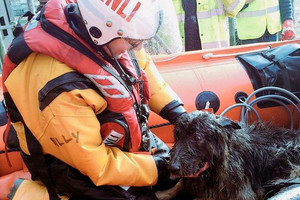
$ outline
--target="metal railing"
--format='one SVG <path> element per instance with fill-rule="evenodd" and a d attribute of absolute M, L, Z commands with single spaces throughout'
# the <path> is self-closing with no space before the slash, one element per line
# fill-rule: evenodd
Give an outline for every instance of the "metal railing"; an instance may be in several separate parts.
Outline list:
<path fill-rule="evenodd" d="M 0 34 L 0 72 L 2 75 L 2 65 L 5 53 L 6 53 L 6 49 L 3 41 L 1 33 Z"/>

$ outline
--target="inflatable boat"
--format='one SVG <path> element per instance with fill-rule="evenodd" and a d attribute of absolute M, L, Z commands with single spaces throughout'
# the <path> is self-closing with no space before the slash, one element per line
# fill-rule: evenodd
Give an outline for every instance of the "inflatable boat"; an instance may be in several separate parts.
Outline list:
<path fill-rule="evenodd" d="M 234 120 L 250 123 L 256 121 L 271 121 L 281 126 L 292 128 L 299 129 L 300 104 L 299 100 L 300 96 L 300 39 L 296 40 L 270 43 L 263 43 L 230 47 L 221 49 L 193 51 L 183 53 L 170 59 L 166 59 L 157 55 L 153 58 L 161 74 L 168 84 L 172 87 L 182 100 L 188 112 L 196 110 L 207 110 L 219 115 L 224 115 Z M 2 137 L 4 131 L 6 126 L 5 121 L 1 119 L 0 136 L 0 200 L 7 200 L 7 195 L 15 180 L 19 178 L 30 179 L 30 175 L 20 156 L 18 149 L 6 149 Z M 164 141 L 171 146 L 174 142 L 172 131 L 173 126 L 156 114 L 151 113 L 149 120 L 151 130 Z M 5 111 L 1 109 L 1 118 L 5 117 Z M 0 98 L 3 99 L 2 90 L 0 92 Z M 8 156 L 10 163 L 6 161 Z"/>
<path fill-rule="evenodd" d="M 300 98 L 300 67 L 299 69 L 300 57 L 299 40 L 270 43 L 265 43 L 237 46 L 213 50 L 186 52 L 181 55 L 169 60 L 160 62 L 158 57 L 156 64 L 160 72 L 165 79 L 181 98 L 188 112 L 196 110 L 208 109 L 217 114 L 221 114 L 235 120 L 243 120 L 242 114 L 247 106 L 246 98 L 253 94 L 254 98 L 261 97 L 266 94 L 273 95 L 288 96 L 293 95 L 292 99 Z M 270 121 L 283 126 L 298 128 L 298 114 L 294 105 L 290 103 L 287 107 L 280 105 L 273 100 L 269 101 L 263 99 L 256 103 L 254 102 L 252 113 L 246 120 L 257 120 L 257 116 L 261 121 Z M 166 121 L 154 114 L 150 114 L 150 122 L 152 130 L 155 133 L 167 143 L 174 143 L 171 133 L 172 126 L 164 125 Z M 283 94 L 277 90 L 279 88 L 287 90 L 292 94 Z M 287 108 L 291 110 L 292 114 L 291 116 Z M 294 68 L 292 65 L 298 65 Z M 276 87 L 268 89 L 270 87 Z"/>

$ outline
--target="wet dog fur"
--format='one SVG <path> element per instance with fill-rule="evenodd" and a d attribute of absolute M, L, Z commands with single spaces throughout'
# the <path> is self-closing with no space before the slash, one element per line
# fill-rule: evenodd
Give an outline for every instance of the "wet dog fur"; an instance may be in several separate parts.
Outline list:
<path fill-rule="evenodd" d="M 300 132 L 283 128 L 273 127 L 266 124 L 261 124 L 246 126 L 237 123 L 225 117 L 220 117 L 206 112 L 196 111 L 188 114 L 182 115 L 175 125 L 174 132 L 175 144 L 171 151 L 170 169 L 173 176 L 182 178 L 186 190 L 188 190 L 193 197 L 201 199 L 227 200 L 231 199 L 240 200 L 253 200 L 264 199 L 269 192 L 266 186 L 274 181 L 282 179 L 300 178 Z M 203 171 L 199 176 L 198 171 Z"/>

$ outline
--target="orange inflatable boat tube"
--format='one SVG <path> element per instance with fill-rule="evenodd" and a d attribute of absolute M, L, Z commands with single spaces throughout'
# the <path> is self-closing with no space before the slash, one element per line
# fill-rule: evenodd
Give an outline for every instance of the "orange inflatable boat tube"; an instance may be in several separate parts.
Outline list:
<path fill-rule="evenodd" d="M 188 112 L 205 108 L 203 100 L 207 99 L 209 100 L 213 99 L 210 106 L 216 106 L 214 113 L 219 114 L 231 105 L 236 104 L 236 99 L 250 94 L 254 91 L 253 85 L 245 69 L 236 56 L 253 52 L 258 52 L 284 45 L 291 43 L 299 43 L 300 40 L 289 41 L 269 43 L 261 43 L 211 50 L 186 52 L 170 60 L 159 62 L 162 58 L 156 58 L 156 65 L 163 77 L 175 91 L 183 101 Z M 289 126 L 290 120 L 284 108 L 279 106 L 259 109 L 257 106 L 255 108 L 259 114 L 262 121 L 272 121 L 278 125 Z M 158 128 L 154 128 L 151 130 L 163 140 L 168 143 L 173 143 L 172 126 L 165 126 Z M 235 108 L 228 112 L 224 115 L 235 120 L 240 120 L 241 108 Z M 153 112 L 150 116 L 150 125 L 157 125 L 167 122 Z M 293 115 L 296 120 L 295 124 L 297 124 L 297 116 Z"/>

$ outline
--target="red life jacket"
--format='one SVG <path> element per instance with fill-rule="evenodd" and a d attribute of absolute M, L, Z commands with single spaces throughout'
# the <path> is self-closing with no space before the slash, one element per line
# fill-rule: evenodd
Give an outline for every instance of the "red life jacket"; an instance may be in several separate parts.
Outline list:
<path fill-rule="evenodd" d="M 76 3 L 76 0 L 53 0 L 48 2 L 40 16 L 36 16 L 31 19 L 29 23 L 24 26 L 24 31 L 15 38 L 10 47 L 3 63 L 3 82 L 17 65 L 31 53 L 36 52 L 50 56 L 64 63 L 73 69 L 79 72 L 91 80 L 99 89 L 108 103 L 107 109 L 104 115 L 100 120 L 101 124 L 101 135 L 107 145 L 115 146 L 132 152 L 139 151 L 141 142 L 141 126 L 139 122 L 141 122 L 141 107 L 149 102 L 149 85 L 145 74 L 142 69 L 136 70 L 137 69 L 130 57 L 128 53 L 123 54 L 119 61 L 123 68 L 135 81 L 131 87 L 122 80 L 119 73 L 114 69 L 112 65 L 105 60 L 92 48 L 77 35 L 69 25 L 64 12 L 67 5 L 71 3 Z M 4 85 L 4 92 L 8 91 Z M 20 48 L 23 51 L 19 54 L 15 52 L 20 52 Z"/>

